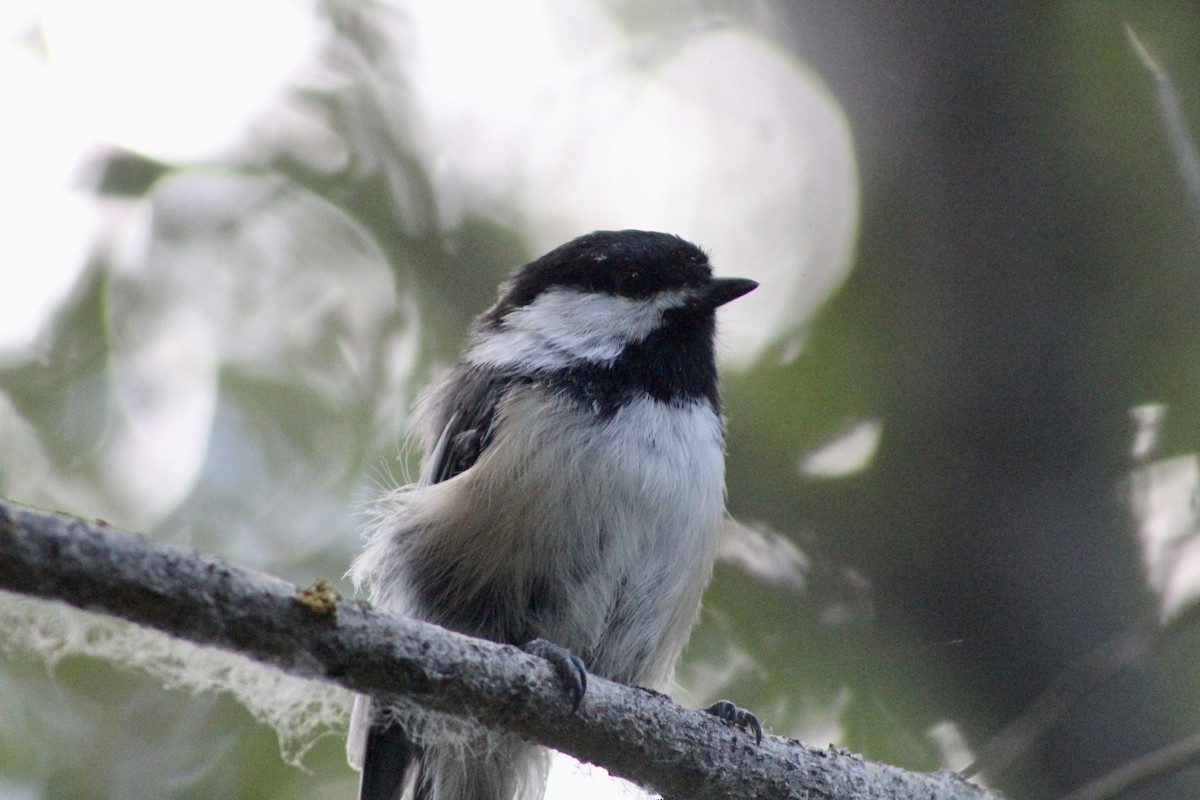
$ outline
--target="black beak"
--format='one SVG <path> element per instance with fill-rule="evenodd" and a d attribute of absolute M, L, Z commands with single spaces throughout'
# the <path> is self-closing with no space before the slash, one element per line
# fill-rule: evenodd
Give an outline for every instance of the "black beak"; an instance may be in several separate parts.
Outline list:
<path fill-rule="evenodd" d="M 755 289 L 759 284 L 754 280 L 743 278 L 712 278 L 708 283 L 706 297 L 709 307 L 715 308 L 740 297 Z"/>

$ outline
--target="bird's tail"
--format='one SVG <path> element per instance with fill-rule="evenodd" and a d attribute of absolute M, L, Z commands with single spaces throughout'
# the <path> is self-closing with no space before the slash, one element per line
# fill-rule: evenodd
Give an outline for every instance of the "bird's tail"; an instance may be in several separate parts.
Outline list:
<path fill-rule="evenodd" d="M 350 750 L 351 763 L 361 769 L 360 800 L 398 800 L 406 788 L 411 789 L 411 800 L 541 800 L 549 759 L 546 749 L 526 743 L 513 735 L 487 730 L 456 718 L 423 711 L 416 714 L 371 714 L 371 701 L 360 696 L 357 700 L 351 729 Z"/>

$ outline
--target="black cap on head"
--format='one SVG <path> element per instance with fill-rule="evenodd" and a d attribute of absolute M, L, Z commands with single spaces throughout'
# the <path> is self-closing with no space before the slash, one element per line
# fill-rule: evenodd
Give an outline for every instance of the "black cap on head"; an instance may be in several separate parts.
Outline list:
<path fill-rule="evenodd" d="M 635 230 L 599 231 L 578 237 L 520 268 L 505 286 L 499 309 L 501 313 L 530 303 L 546 289 L 561 287 L 631 297 L 647 297 L 660 291 L 704 285 L 712 275 L 706 254 L 698 247 L 675 235 Z"/>

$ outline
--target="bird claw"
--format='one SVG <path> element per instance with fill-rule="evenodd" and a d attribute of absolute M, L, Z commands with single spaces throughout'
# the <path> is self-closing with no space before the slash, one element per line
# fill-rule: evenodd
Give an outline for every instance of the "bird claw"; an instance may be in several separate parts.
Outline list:
<path fill-rule="evenodd" d="M 560 680 L 571 695 L 572 703 L 570 713 L 574 714 L 581 705 L 587 686 L 587 668 L 583 661 L 568 649 L 546 639 L 539 638 L 526 643 L 521 649 L 526 653 L 546 659 L 554 668 Z"/>
<path fill-rule="evenodd" d="M 721 700 L 704 709 L 704 711 L 715 716 L 727 724 L 731 726 L 753 734 L 756 740 L 756 744 L 761 744 L 763 736 L 763 729 L 761 723 L 755 715 L 725 700 Z"/>

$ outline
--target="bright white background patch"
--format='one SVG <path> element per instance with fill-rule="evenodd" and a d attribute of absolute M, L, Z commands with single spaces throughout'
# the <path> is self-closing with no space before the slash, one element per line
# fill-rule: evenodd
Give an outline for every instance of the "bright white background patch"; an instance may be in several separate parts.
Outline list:
<path fill-rule="evenodd" d="M 813 451 L 802 456 L 798 465 L 799 472 L 805 475 L 827 478 L 835 478 L 857 473 L 869 466 L 878 448 L 883 426 L 881 420 L 865 420 Z"/>

